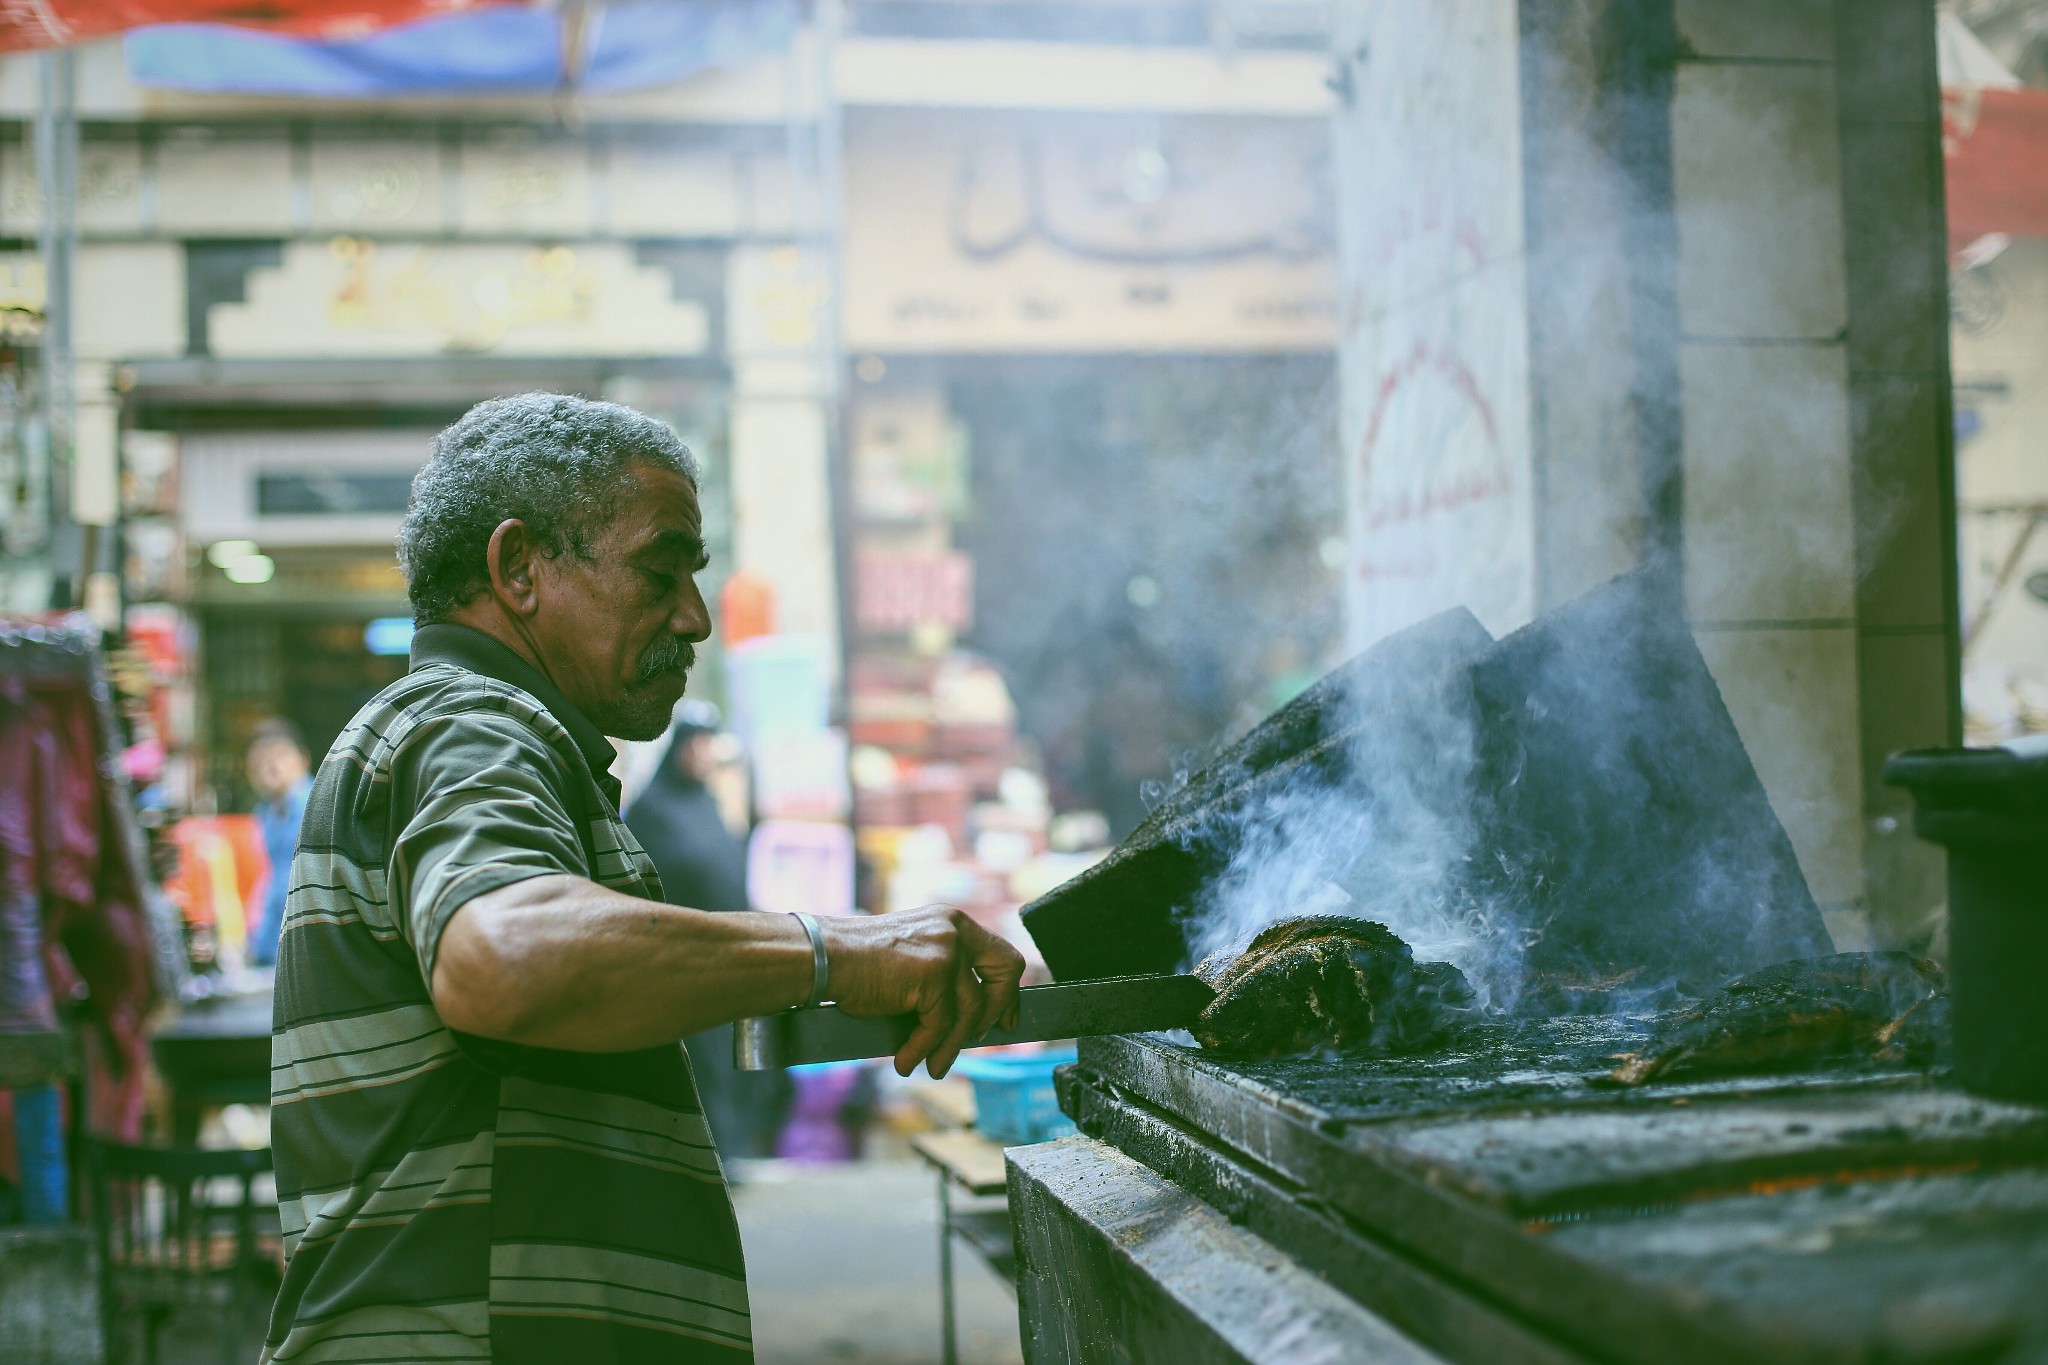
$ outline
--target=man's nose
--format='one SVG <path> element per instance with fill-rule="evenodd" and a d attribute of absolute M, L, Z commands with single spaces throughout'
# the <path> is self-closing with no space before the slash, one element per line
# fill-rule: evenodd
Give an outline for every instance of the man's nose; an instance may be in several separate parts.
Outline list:
<path fill-rule="evenodd" d="M 704 642 L 712 632 L 712 623 L 708 606 L 699 587 L 693 579 L 686 579 L 681 603 L 669 622 L 670 630 L 693 644 Z"/>

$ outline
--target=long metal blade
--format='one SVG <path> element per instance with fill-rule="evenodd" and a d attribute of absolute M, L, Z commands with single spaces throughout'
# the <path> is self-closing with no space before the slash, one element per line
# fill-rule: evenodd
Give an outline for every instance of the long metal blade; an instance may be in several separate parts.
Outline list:
<path fill-rule="evenodd" d="M 1189 1027 L 1213 997 L 1213 989 L 1193 975 L 1144 975 L 1027 987 L 1020 992 L 1020 1025 L 1015 1029 L 993 1029 L 976 1046 Z M 832 1005 L 800 1007 L 776 1015 L 740 1020 L 734 1030 L 734 1061 L 740 1070 L 764 1070 L 793 1065 L 893 1056 L 908 1039 L 918 1023 L 914 1014 L 856 1019 Z"/>

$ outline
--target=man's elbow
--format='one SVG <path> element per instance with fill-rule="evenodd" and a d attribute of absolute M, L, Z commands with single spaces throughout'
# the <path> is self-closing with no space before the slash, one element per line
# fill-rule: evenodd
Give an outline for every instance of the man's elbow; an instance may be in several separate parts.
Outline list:
<path fill-rule="evenodd" d="M 430 987 L 434 1007 L 445 1025 L 454 1031 L 500 1041 L 529 1042 L 540 1025 L 530 984 L 524 981 L 517 932 L 502 908 L 491 904 L 488 894 L 459 908 L 445 927 L 435 957 Z"/>

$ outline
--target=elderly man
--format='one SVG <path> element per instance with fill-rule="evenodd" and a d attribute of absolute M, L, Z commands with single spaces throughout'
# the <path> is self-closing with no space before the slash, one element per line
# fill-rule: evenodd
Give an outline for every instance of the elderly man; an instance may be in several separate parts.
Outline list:
<path fill-rule="evenodd" d="M 535 393 L 481 404 L 441 435 L 417 479 L 398 545 L 418 623 L 410 673 L 370 702 L 335 743 L 314 780 L 293 871 L 276 984 L 272 1127 L 288 1262 L 265 1358 L 284 1361 L 733 1361 L 751 1359 L 748 1305 L 736 1224 L 679 1039 L 724 1022 L 825 998 L 861 1015 L 916 1011 L 922 1021 L 895 1063 L 943 1075 L 966 1043 L 1016 1010 L 1020 956 L 961 914 L 940 908 L 866 919 L 707 912 L 663 904 L 656 872 L 618 816 L 608 735 L 645 740 L 663 733 L 711 620 L 693 576 L 705 566 L 694 459 L 665 425 L 617 405 Z"/>

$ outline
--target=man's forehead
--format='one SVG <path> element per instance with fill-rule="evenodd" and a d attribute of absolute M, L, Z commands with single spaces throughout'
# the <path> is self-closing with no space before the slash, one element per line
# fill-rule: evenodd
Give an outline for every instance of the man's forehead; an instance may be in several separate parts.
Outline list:
<path fill-rule="evenodd" d="M 623 510 L 621 522 L 631 528 L 633 539 L 644 542 L 659 539 L 687 538 L 693 540 L 701 535 L 701 509 L 694 489 L 682 475 L 666 468 L 638 465 L 631 472 L 639 488 Z"/>

